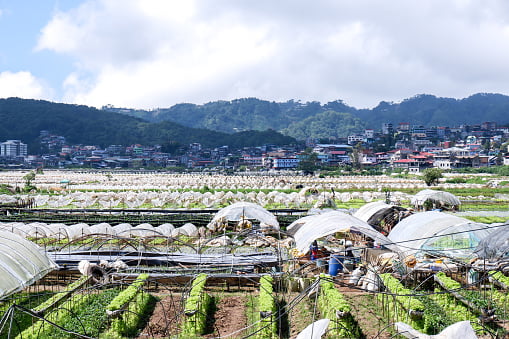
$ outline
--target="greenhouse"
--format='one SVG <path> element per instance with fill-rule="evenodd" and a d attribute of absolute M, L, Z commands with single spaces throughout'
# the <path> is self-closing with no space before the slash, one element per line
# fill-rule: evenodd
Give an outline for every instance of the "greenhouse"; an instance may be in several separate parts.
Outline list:
<path fill-rule="evenodd" d="M 217 213 L 207 227 L 210 228 L 218 222 L 222 220 L 230 221 L 255 220 L 267 226 L 277 229 L 279 229 L 279 224 L 275 216 L 271 213 L 261 206 L 257 204 L 246 202 L 238 202 L 240 203 L 235 203 L 224 208 L 217 212 Z"/>
<path fill-rule="evenodd" d="M 54 270 L 57 266 L 46 254 L 43 250 L 33 243 L 24 239 L 17 235 L 10 232 L 0 231 L 0 274 L 2 278 L 0 280 L 0 299 L 25 288 L 38 280 L 48 273 Z"/>
<path fill-rule="evenodd" d="M 165 237 L 171 237 L 180 235 L 193 236 L 198 236 L 198 229 L 193 223 L 187 223 L 180 227 L 176 228 L 171 224 L 166 223 L 156 227 L 148 223 L 144 223 L 137 225 L 132 225 L 128 223 L 122 223 L 112 226 L 108 223 L 102 223 L 91 225 L 84 223 L 79 223 L 68 225 L 61 223 L 48 224 L 41 222 L 35 222 L 26 224 L 21 222 L 15 222 L 11 223 L 0 223 L 0 230 L 7 231 L 31 240 L 46 239 L 61 239 L 73 240 L 88 236 L 102 235 L 126 237 L 129 238 L 146 238 L 158 236 Z"/>
<path fill-rule="evenodd" d="M 486 237 L 490 232 L 489 228 L 486 224 L 472 222 L 466 219 L 442 212 L 434 211 L 416 213 L 401 221 L 390 233 L 388 238 L 399 246 L 405 255 L 419 255 L 430 254 L 458 258 L 464 258 L 471 257 L 473 252 L 480 240 Z"/>
<path fill-rule="evenodd" d="M 492 227 L 494 230 L 486 237 L 480 241 L 477 247 L 474 252 L 479 258 L 486 259 L 498 260 L 507 259 L 509 256 L 509 224 L 505 224 Z"/>
<path fill-rule="evenodd" d="M 361 220 L 366 222 L 376 229 L 386 231 L 387 233 L 402 219 L 406 217 L 411 213 L 405 208 L 395 205 L 388 204 L 382 201 L 376 201 L 378 202 L 367 203 L 357 210 L 353 215 Z"/>
<path fill-rule="evenodd" d="M 457 209 L 461 204 L 460 200 L 454 195 L 448 192 L 441 191 L 428 189 L 426 189 L 419 192 L 411 199 L 411 203 L 415 208 L 419 210 L 442 209 Z"/>
<path fill-rule="evenodd" d="M 399 251 L 398 246 L 391 245 L 389 239 L 365 222 L 355 217 L 345 213 L 337 211 L 332 211 L 305 217 L 304 223 L 300 223 L 299 229 L 295 232 L 294 236 L 297 250 L 301 253 L 306 253 L 314 240 L 339 232 L 349 232 L 362 234 L 380 243 L 397 252 Z M 299 223 L 300 218 L 295 224 Z"/>

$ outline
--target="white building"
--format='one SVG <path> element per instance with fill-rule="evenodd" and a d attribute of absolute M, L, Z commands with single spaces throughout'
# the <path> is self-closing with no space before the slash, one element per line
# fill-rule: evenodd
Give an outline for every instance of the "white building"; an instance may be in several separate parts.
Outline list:
<path fill-rule="evenodd" d="M 298 165 L 300 161 L 298 158 L 273 158 L 273 163 L 272 167 L 275 169 L 283 169 L 296 168 Z"/>
<path fill-rule="evenodd" d="M 360 135 L 349 135 L 348 138 L 348 144 L 350 145 L 355 144 L 359 142 L 364 142 L 364 136 Z"/>
<path fill-rule="evenodd" d="M 19 140 L 7 140 L 6 142 L 0 143 L 0 156 L 3 157 L 18 157 L 23 156 L 21 157 L 27 156 L 27 145 L 23 143 Z"/>

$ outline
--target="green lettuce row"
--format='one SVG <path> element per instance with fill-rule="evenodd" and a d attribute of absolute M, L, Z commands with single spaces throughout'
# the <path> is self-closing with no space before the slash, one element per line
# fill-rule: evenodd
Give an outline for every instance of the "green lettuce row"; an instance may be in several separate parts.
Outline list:
<path fill-rule="evenodd" d="M 138 331 L 146 321 L 152 312 L 156 301 L 154 297 L 145 291 L 141 291 L 129 302 L 128 306 L 121 315 L 112 319 L 109 328 L 98 337 L 102 339 L 119 339 L 136 337 Z"/>
<path fill-rule="evenodd" d="M 384 284 L 391 293 L 396 294 L 395 298 L 400 305 L 408 311 L 402 313 L 400 307 L 397 311 L 398 320 L 411 323 L 410 324 L 415 328 L 427 334 L 435 334 L 442 330 L 446 327 L 454 323 L 446 310 L 439 304 L 434 299 L 423 296 L 410 296 L 416 292 L 404 287 L 398 280 L 389 274 L 381 274 L 380 276 Z M 409 311 L 422 311 L 422 317 L 411 317 Z M 449 286 L 457 288 L 459 284 L 454 281 L 448 281 Z"/>
<path fill-rule="evenodd" d="M 33 311 L 37 312 L 44 311 L 58 304 L 70 295 L 74 290 L 79 288 L 87 282 L 91 278 L 88 276 L 81 276 L 78 280 L 70 284 L 62 291 L 57 293 L 53 296 L 33 309 Z"/>
<path fill-rule="evenodd" d="M 505 304 L 493 303 L 485 296 L 478 291 L 467 290 L 463 289 L 460 283 L 446 276 L 444 272 L 438 272 L 435 276 L 450 293 L 446 294 L 449 300 L 454 299 L 456 306 L 450 308 L 451 315 L 455 315 L 455 312 L 462 316 L 463 313 L 464 320 L 458 315 L 459 321 L 466 320 L 470 320 L 472 326 L 476 332 L 482 334 L 487 332 L 480 323 L 480 321 L 476 315 L 483 313 L 483 310 L 489 309 L 493 310 L 497 316 L 503 315 L 507 306 Z M 491 329 L 490 331 L 498 332 L 500 329 L 496 323 L 484 323 L 485 326 Z"/>
<path fill-rule="evenodd" d="M 54 292 L 45 292 L 41 294 L 37 292 L 32 292 L 30 293 L 22 292 L 10 297 L 6 300 L 0 302 L 0 317 L 4 316 L 6 311 L 14 304 L 30 309 L 37 307 L 41 303 L 50 298 L 54 295 Z M 0 334 L 0 338 L 4 338 L 10 330 L 11 338 L 13 338 L 20 332 L 33 325 L 34 320 L 31 314 L 26 313 L 20 310 L 14 309 L 13 320 L 14 325 L 11 329 L 9 326 L 5 326 Z"/>
<path fill-rule="evenodd" d="M 502 272 L 498 271 L 490 271 L 489 273 L 492 279 L 496 280 L 509 287 L 509 277 L 505 276 Z"/>
<path fill-rule="evenodd" d="M 141 288 L 145 283 L 149 276 L 149 274 L 144 273 L 137 276 L 135 281 L 131 284 L 124 290 L 120 293 L 110 302 L 106 308 L 107 311 L 112 312 L 120 310 L 134 298 L 141 290 Z"/>
<path fill-rule="evenodd" d="M 380 278 L 381 278 L 386 288 L 392 293 L 396 295 L 396 300 L 402 304 L 407 310 L 411 311 L 415 311 L 424 312 L 425 307 L 421 301 L 416 297 L 411 295 L 416 293 L 409 289 L 404 287 L 399 280 L 395 278 L 389 273 L 380 274 Z"/>
<path fill-rule="evenodd" d="M 138 275 L 134 282 L 116 296 L 106 307 L 106 313 L 110 315 L 119 315 L 112 317 L 108 330 L 101 334 L 101 338 L 122 338 L 134 336 L 140 324 L 145 317 L 151 305 L 153 305 L 153 297 L 142 289 L 142 288 L 149 276 L 146 272 Z"/>
<path fill-rule="evenodd" d="M 362 335 L 361 331 L 355 320 L 351 314 L 351 308 L 348 302 L 335 286 L 331 279 L 331 276 L 322 273 L 319 278 L 320 288 L 318 299 L 318 306 L 322 318 L 330 319 L 331 323 L 329 325 L 330 334 L 340 338 L 346 338 L 361 337 Z"/>
<path fill-rule="evenodd" d="M 494 310 L 497 315 L 500 315 L 502 311 L 500 309 L 497 305 L 492 303 L 487 297 L 479 292 L 480 291 L 468 290 L 462 288 L 460 283 L 449 277 L 442 272 L 435 274 L 438 279 L 450 293 L 469 307 L 476 313 L 480 314 L 484 310 L 490 309 Z"/>
<path fill-rule="evenodd" d="M 278 329 L 277 308 L 276 301 L 273 295 L 273 278 L 269 275 L 263 275 L 260 279 L 259 303 L 258 304 L 260 321 L 258 324 L 257 338 L 278 338 Z"/>
<path fill-rule="evenodd" d="M 454 323 L 461 321 L 469 320 L 471 324 L 475 331 L 479 333 L 484 332 L 483 327 L 479 323 L 478 318 L 462 303 L 458 301 L 455 297 L 448 293 L 443 293 L 442 289 L 435 289 L 435 294 L 431 294 L 429 298 L 439 305 L 441 307 L 451 320 Z"/>
<path fill-rule="evenodd" d="M 494 305 L 496 309 L 497 315 L 498 316 L 503 319 L 507 319 L 509 315 L 509 293 L 505 292 L 506 291 L 497 290 L 496 288 L 492 287 L 489 293 L 490 300 Z"/>
<path fill-rule="evenodd" d="M 426 326 L 423 317 L 426 309 L 423 303 L 416 297 L 411 295 L 416 293 L 415 292 L 403 286 L 399 280 L 395 278 L 389 273 L 385 273 L 379 275 L 384 285 L 390 293 L 394 294 L 393 296 L 389 296 L 385 299 L 383 299 L 383 294 L 378 296 L 387 303 L 388 310 L 391 316 L 399 321 L 407 323 L 417 330 L 424 331 Z M 422 316 L 412 315 L 416 312 L 422 314 Z"/>
<path fill-rule="evenodd" d="M 102 331 L 107 327 L 108 322 L 108 318 L 104 310 L 105 306 L 121 291 L 117 288 L 106 290 L 99 293 L 91 293 L 86 305 L 76 310 L 73 316 L 66 318 L 66 322 L 59 323 L 59 325 L 68 330 L 87 335 L 87 336 L 97 338 Z M 69 339 L 77 337 L 65 332 L 54 329 L 51 333 L 51 339 Z"/>
<path fill-rule="evenodd" d="M 64 324 L 70 321 L 74 314 L 80 309 L 86 306 L 91 298 L 91 294 L 84 295 L 79 292 L 68 299 L 56 309 L 46 314 L 45 318 L 50 321 L 57 324 Z M 26 329 L 15 338 L 20 339 L 26 339 L 37 338 L 41 339 L 46 338 L 52 338 L 55 330 L 52 325 L 42 320 L 38 320 L 31 326 Z"/>
<path fill-rule="evenodd" d="M 199 273 L 195 278 L 192 283 L 190 292 L 185 304 L 184 310 L 185 318 L 182 327 L 182 337 L 193 337 L 198 336 L 204 333 L 206 328 L 207 314 L 211 304 L 212 299 L 209 294 L 203 292 L 207 279 L 207 275 L 203 273 Z"/>
<path fill-rule="evenodd" d="M 460 283 L 453 279 L 449 277 L 443 272 L 438 272 L 436 275 L 448 290 L 458 290 L 462 287 Z"/>

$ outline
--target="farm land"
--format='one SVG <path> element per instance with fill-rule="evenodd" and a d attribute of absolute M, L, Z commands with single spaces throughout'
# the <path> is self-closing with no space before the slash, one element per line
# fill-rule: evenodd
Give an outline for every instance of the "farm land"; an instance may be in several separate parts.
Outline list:
<path fill-rule="evenodd" d="M 395 322 L 404 322 L 423 333 L 436 334 L 458 321 L 469 320 L 478 337 L 502 337 L 507 333 L 509 280 L 503 273 L 491 271 L 474 282 L 468 280 L 468 271 L 461 268 L 453 274 L 378 274 L 379 288 L 375 291 L 351 282 L 351 271 L 331 276 L 315 263 L 299 260 L 287 239 L 286 228 L 311 210 L 334 209 L 352 213 L 367 203 L 382 201 L 409 209 L 413 208 L 410 198 L 427 187 L 421 178 L 388 176 L 326 178 L 290 175 L 266 176 L 49 171 L 37 175 L 30 183 L 35 188 L 27 193 L 15 189 L 26 187 L 25 172 L 2 172 L 0 203 L 4 212 L 0 217 L 1 229 L 16 231 L 49 253 L 80 255 L 98 264 L 107 252 L 109 262 L 123 261 L 128 267 L 104 266 L 99 276 L 86 276 L 71 268 L 74 263 L 69 256 L 68 268 L 52 272 L 33 284 L 1 301 L 0 338 L 70 338 L 79 337 L 106 338 L 294 338 L 310 324 L 322 318 L 331 320 L 323 338 L 391 338 L 398 335 Z M 490 175 L 451 175 L 432 188 L 454 194 L 462 201 L 458 211 L 450 212 L 472 221 L 492 225 L 506 223 L 509 218 L 509 179 Z M 216 213 L 227 206 L 241 202 L 256 204 L 275 214 L 281 231 L 265 234 L 255 241 L 248 241 L 256 222 L 249 228 L 238 229 L 237 221 L 226 221 L 221 230 L 208 228 Z M 235 255 L 276 257 L 276 262 L 222 264 L 204 260 L 209 255 Z M 170 253 L 185 257 L 179 264 L 137 258 L 152 253 Z M 198 257 L 204 262 L 190 263 Z"/>

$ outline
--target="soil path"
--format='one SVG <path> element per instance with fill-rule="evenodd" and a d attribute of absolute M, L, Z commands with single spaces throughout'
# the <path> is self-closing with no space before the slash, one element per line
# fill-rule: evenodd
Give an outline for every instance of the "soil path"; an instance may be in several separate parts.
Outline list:
<path fill-rule="evenodd" d="M 183 313 L 183 306 L 180 294 L 173 294 L 171 295 L 165 296 L 157 303 L 153 313 L 146 326 L 140 334 L 138 338 L 167 338 L 172 335 L 176 335 L 178 332 L 178 327 L 180 323 L 180 317 Z"/>
<path fill-rule="evenodd" d="M 373 295 L 354 287 L 355 286 L 349 287 L 347 283 L 347 278 L 341 281 L 341 285 L 335 287 L 345 296 L 351 307 L 351 312 L 366 338 L 370 339 L 374 338 L 379 339 L 389 339 L 394 336 L 385 329 L 386 325 L 385 321 L 380 314 L 379 310 L 377 309 L 377 305 Z"/>
<path fill-rule="evenodd" d="M 214 315 L 214 322 L 212 326 L 214 332 L 205 336 L 206 338 L 210 338 L 224 336 L 242 329 L 246 327 L 247 323 L 246 308 L 247 297 L 243 296 L 226 296 L 221 298 L 216 306 L 216 311 Z M 231 338 L 240 338 L 242 335 L 242 331 L 237 334 L 230 337 Z"/>

